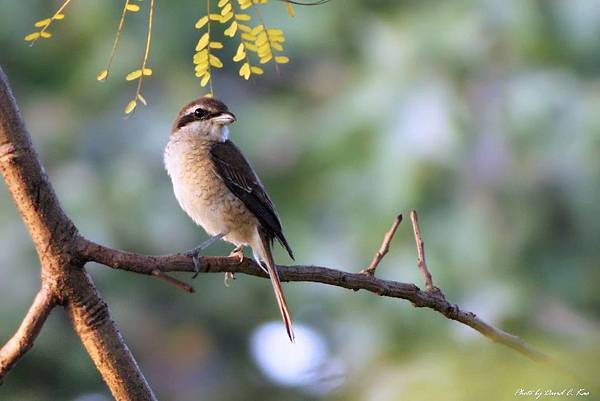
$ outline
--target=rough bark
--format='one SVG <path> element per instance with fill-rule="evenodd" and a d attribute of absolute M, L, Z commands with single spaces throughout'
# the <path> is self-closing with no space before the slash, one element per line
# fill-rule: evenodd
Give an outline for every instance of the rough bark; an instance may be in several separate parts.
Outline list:
<path fill-rule="evenodd" d="M 8 189 L 27 228 L 39 257 L 41 266 L 41 278 L 44 294 L 65 307 L 73 323 L 73 327 L 115 398 L 119 400 L 155 400 L 154 395 L 111 318 L 107 307 L 83 267 L 83 261 L 77 253 L 78 234 L 77 229 L 61 208 L 48 178 L 34 149 L 3 70 L 0 67 L 0 169 Z M 0 355 L 0 366 L 14 365 L 19 357 L 31 346 L 53 304 L 39 308 L 40 300 L 37 298 L 16 336 L 27 334 L 18 341 L 6 344 L 12 352 Z M 0 369 L 1 380 L 9 369 Z M 35 313 L 42 308 L 43 313 Z M 27 321 L 31 313 L 31 322 Z"/>

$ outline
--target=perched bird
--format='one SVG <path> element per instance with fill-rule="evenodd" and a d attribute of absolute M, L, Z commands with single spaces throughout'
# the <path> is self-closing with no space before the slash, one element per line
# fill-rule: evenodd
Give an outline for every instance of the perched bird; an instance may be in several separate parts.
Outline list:
<path fill-rule="evenodd" d="M 175 195 L 181 207 L 195 223 L 201 226 L 211 237 L 193 251 L 195 269 L 199 272 L 199 252 L 220 238 L 237 246 L 232 253 L 243 259 L 243 246 L 250 246 L 255 259 L 270 277 L 278 306 L 290 340 L 294 341 L 292 321 L 281 286 L 271 249 L 274 238 L 279 241 L 293 260 L 293 253 L 284 235 L 278 214 L 262 183 L 245 157 L 229 138 L 228 126 L 237 120 L 225 104 L 213 98 L 203 97 L 191 102 L 182 108 L 174 123 L 164 154 L 164 163 L 172 182 Z"/>

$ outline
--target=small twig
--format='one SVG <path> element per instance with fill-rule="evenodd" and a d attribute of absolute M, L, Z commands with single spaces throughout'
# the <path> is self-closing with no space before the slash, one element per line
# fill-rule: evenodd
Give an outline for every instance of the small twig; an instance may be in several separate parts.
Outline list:
<path fill-rule="evenodd" d="M 423 242 L 419 226 L 417 213 L 414 209 L 410 214 L 417 250 L 418 257 L 417 264 L 419 269 L 423 275 L 426 289 L 431 292 L 434 291 L 438 291 L 440 290 L 433 286 L 432 280 L 432 276 L 428 270 L 425 258 L 424 242 Z"/>
<path fill-rule="evenodd" d="M 24 354 L 31 349 L 35 340 L 56 302 L 52 290 L 46 286 L 43 286 L 36 296 L 31 306 L 17 331 L 13 336 L 0 350 L 0 385 L 3 378 Z"/>
<path fill-rule="evenodd" d="M 360 272 L 360 273 L 369 275 L 373 276 L 377 267 L 381 261 L 389 251 L 390 243 L 404 217 L 400 213 L 395 219 L 390 229 L 386 233 L 380 248 L 375 254 L 369 266 L 365 269 Z"/>
<path fill-rule="evenodd" d="M 157 269 L 154 269 L 151 274 L 169 283 L 174 285 L 179 288 L 189 293 L 194 293 L 194 288 L 188 284 L 168 275 Z"/>

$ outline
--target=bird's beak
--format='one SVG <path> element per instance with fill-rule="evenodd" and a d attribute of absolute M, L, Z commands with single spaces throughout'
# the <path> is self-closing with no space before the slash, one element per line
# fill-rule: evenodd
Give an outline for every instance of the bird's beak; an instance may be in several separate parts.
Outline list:
<path fill-rule="evenodd" d="M 211 120 L 212 121 L 218 124 L 227 125 L 229 125 L 236 121 L 235 117 L 232 113 L 228 112 L 221 112 L 212 117 Z"/>

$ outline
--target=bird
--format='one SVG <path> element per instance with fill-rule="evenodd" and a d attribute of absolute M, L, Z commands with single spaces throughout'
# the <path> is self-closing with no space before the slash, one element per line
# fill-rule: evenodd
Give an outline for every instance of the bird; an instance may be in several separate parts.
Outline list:
<path fill-rule="evenodd" d="M 231 255 L 236 255 L 243 261 L 243 247 L 249 246 L 257 263 L 269 276 L 279 310 L 289 339 L 293 343 L 295 339 L 292 320 L 283 292 L 271 249 L 275 239 L 285 248 L 290 257 L 294 259 L 293 251 L 283 233 L 281 221 L 273 203 L 260 179 L 242 152 L 229 138 L 229 126 L 237 120 L 223 102 L 211 97 L 204 96 L 192 101 L 183 107 L 174 121 L 169 139 L 164 152 L 164 165 L 171 180 L 175 196 L 180 206 L 189 217 L 211 237 L 192 251 L 196 275 L 199 271 L 199 253 L 220 238 L 234 245 Z"/>

